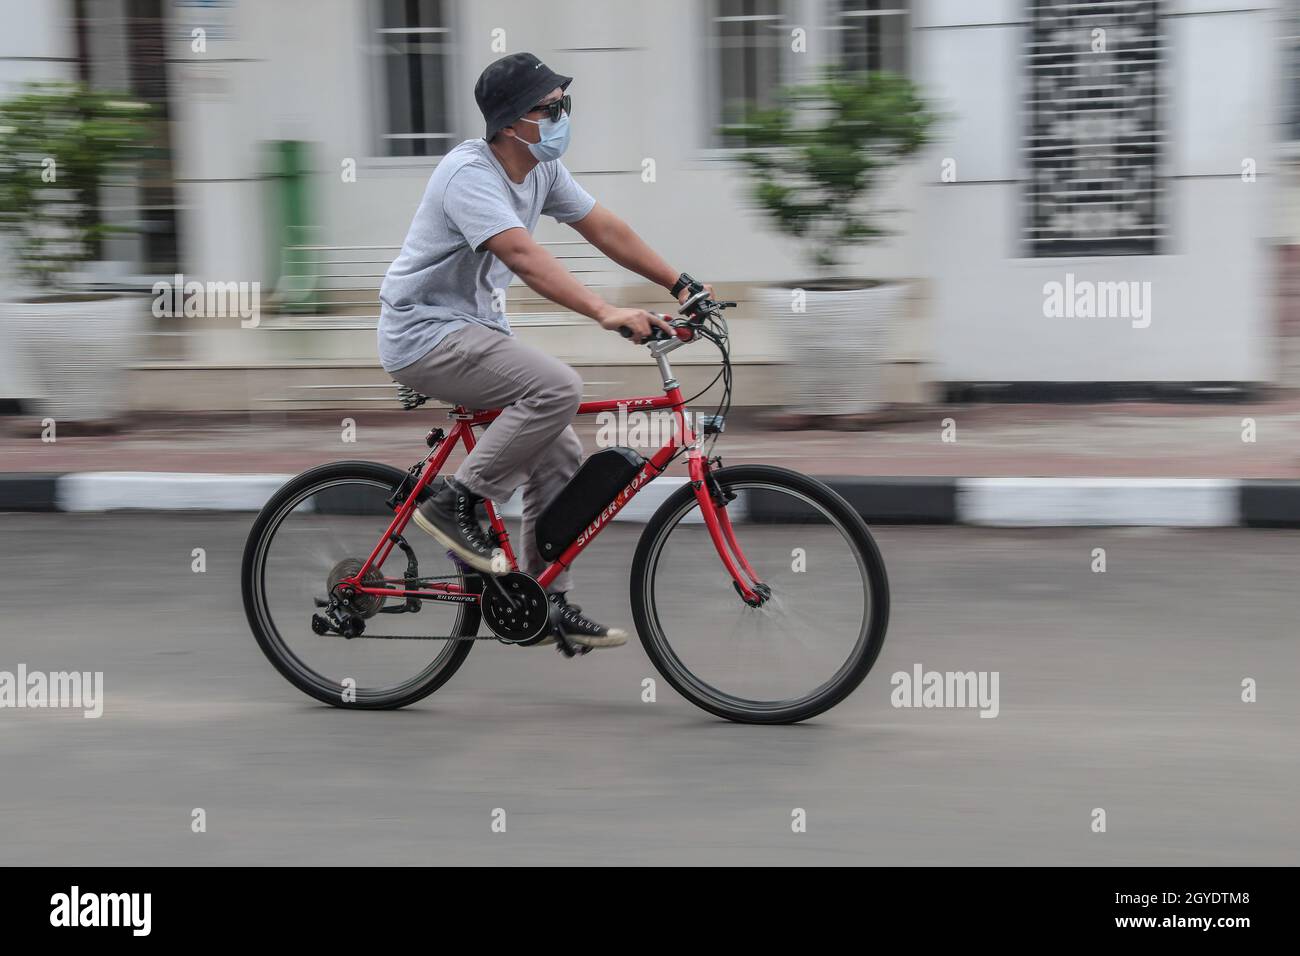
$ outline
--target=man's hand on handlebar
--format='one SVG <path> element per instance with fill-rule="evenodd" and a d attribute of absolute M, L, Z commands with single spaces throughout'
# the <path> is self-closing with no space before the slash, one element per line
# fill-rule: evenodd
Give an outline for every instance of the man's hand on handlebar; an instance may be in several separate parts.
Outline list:
<path fill-rule="evenodd" d="M 609 330 L 617 330 L 625 337 L 631 338 L 640 345 L 651 336 L 652 329 L 660 329 L 664 337 L 674 335 L 674 330 L 665 316 L 636 308 L 625 308 L 611 307 L 610 311 L 598 320 L 602 327 Z"/>

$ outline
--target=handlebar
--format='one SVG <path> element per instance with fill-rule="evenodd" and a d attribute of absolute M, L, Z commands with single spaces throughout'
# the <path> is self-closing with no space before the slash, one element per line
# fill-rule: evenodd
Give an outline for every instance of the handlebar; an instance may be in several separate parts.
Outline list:
<path fill-rule="evenodd" d="M 715 315 L 725 309 L 736 307 L 737 303 L 730 301 L 716 301 L 709 298 L 707 291 L 701 290 L 690 297 L 681 306 L 678 314 L 685 317 L 671 321 L 676 332 L 670 334 L 658 326 L 652 326 L 650 335 L 642 339 L 639 344 L 670 340 L 674 336 L 684 342 L 689 342 L 695 339 L 697 329 L 709 315 Z M 631 339 L 635 333 L 627 327 L 622 325 L 618 330 L 623 337 Z"/>

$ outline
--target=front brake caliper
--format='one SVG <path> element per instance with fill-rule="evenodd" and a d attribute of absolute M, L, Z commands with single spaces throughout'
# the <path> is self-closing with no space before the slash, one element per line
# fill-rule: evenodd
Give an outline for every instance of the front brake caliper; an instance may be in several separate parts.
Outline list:
<path fill-rule="evenodd" d="M 737 497 L 736 493 L 721 486 L 713 472 L 709 470 L 705 476 L 706 484 L 715 507 L 720 508 L 725 508 L 729 502 Z M 711 459 L 709 463 L 711 466 L 715 460 L 720 467 L 721 462 L 720 458 Z"/>

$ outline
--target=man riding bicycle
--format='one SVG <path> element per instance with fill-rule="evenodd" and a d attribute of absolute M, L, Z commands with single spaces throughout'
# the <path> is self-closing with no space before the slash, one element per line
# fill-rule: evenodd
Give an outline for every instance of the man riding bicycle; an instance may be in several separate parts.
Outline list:
<path fill-rule="evenodd" d="M 455 473 L 440 484 L 413 515 L 416 522 L 468 566 L 489 574 L 507 570 L 477 517 L 475 507 L 484 497 L 500 502 L 524 487 L 522 570 L 536 577 L 547 566 L 534 541 L 534 522 L 582 464 L 582 445 L 571 425 L 582 396 L 583 381 L 575 369 L 516 340 L 504 313 L 504 292 L 515 275 L 540 295 L 613 331 L 627 329 L 636 342 L 650 335 L 654 326 L 672 332 L 665 317 L 640 309 L 614 306 L 583 286 L 530 235 L 542 213 L 570 226 L 610 260 L 666 288 L 684 302 L 695 280 L 671 267 L 620 218 L 594 201 L 559 161 L 569 142 L 572 78 L 555 74 L 530 52 L 504 56 L 487 67 L 476 82 L 475 96 L 486 125 L 484 138 L 464 141 L 441 159 L 426 188 L 399 254 L 380 287 L 379 357 L 384 368 L 398 383 L 450 404 L 503 410 Z M 591 647 L 625 644 L 627 632 L 589 620 L 565 598 L 572 582 L 566 569 L 549 588 L 568 640 Z"/>

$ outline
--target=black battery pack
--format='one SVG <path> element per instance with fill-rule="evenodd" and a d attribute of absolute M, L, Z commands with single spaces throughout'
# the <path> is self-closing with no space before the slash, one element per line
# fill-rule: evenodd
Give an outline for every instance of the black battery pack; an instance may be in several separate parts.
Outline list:
<path fill-rule="evenodd" d="M 539 518 L 535 530 L 537 544 L 543 559 L 554 560 L 590 525 L 634 478 L 646 463 L 646 459 L 634 450 L 624 447 L 612 447 L 590 455 Z"/>

